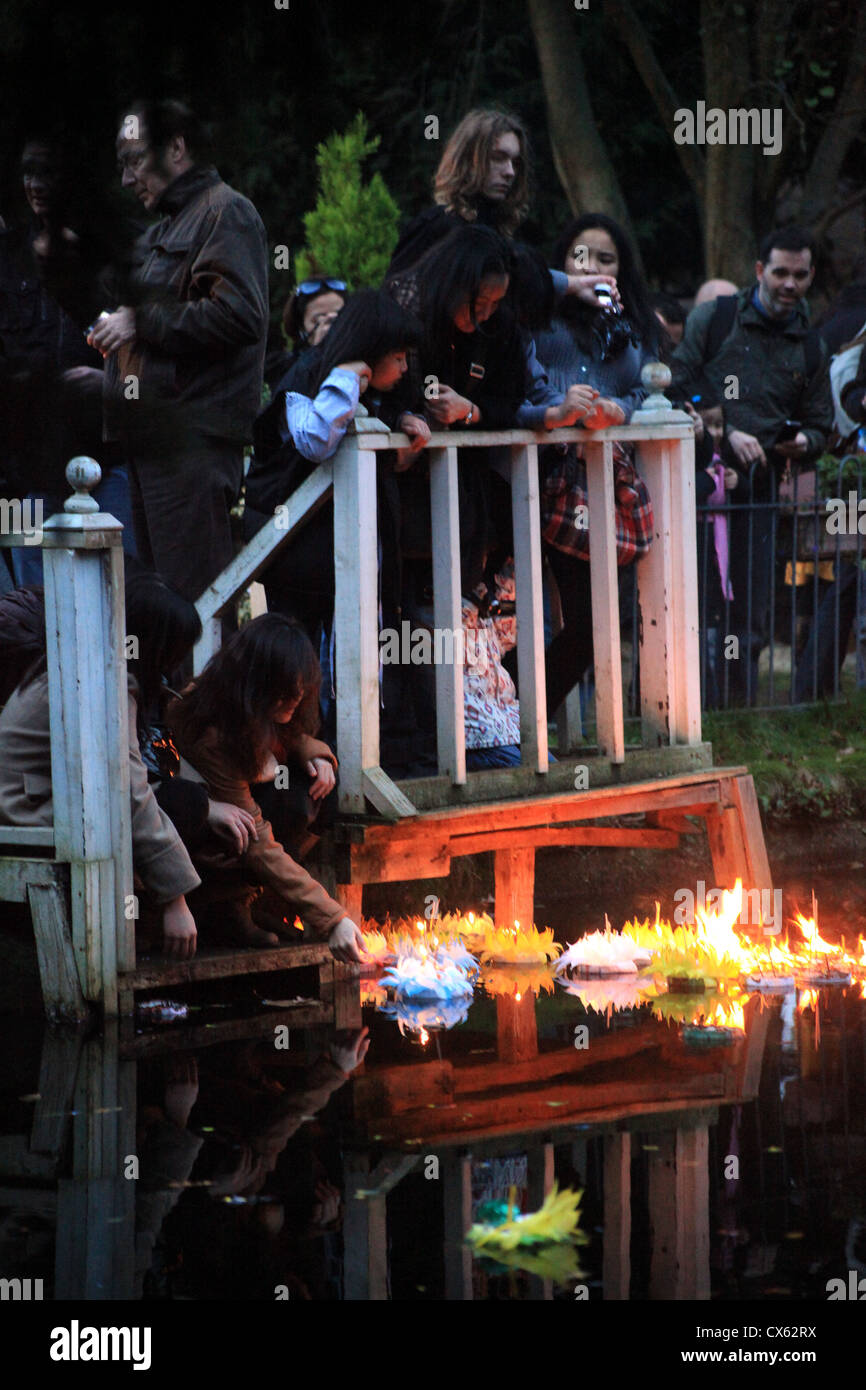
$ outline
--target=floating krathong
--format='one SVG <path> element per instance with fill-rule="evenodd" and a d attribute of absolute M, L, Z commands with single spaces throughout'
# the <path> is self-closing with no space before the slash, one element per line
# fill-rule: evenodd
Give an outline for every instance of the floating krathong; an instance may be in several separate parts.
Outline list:
<path fill-rule="evenodd" d="M 487 927 L 480 955 L 482 963 L 529 966 L 542 964 L 555 958 L 563 949 L 555 940 L 552 930 L 548 928 L 540 930 L 535 926 L 521 927 L 520 921 L 515 921 L 513 927 Z"/>
<path fill-rule="evenodd" d="M 579 1227 L 582 1192 L 565 1189 L 560 1193 L 555 1184 L 538 1212 L 521 1215 L 516 1206 L 514 1188 L 510 1190 L 508 1203 L 484 1203 L 477 1215 L 490 1218 L 473 1225 L 465 1236 L 465 1242 L 479 1258 L 485 1257 L 506 1268 L 517 1268 L 562 1282 L 579 1275 L 576 1247 L 589 1242 Z"/>
<path fill-rule="evenodd" d="M 406 954 L 399 957 L 396 963 L 382 974 L 381 982 L 394 992 L 396 1001 L 443 1001 L 473 994 L 473 985 L 465 971 L 445 958 L 438 958 L 432 955 L 419 956 Z"/>
<path fill-rule="evenodd" d="M 416 1035 L 423 1047 L 428 1042 L 430 1033 L 436 1031 L 447 1031 L 466 1021 L 471 1003 L 471 995 L 462 995 L 458 997 L 429 1002 L 406 1000 L 387 1002 L 381 1006 L 380 1012 L 396 1021 L 401 1034 Z"/>
<path fill-rule="evenodd" d="M 647 947 L 638 945 L 627 932 L 614 932 L 605 916 L 605 930 L 593 932 L 570 944 L 556 963 L 556 974 L 571 972 L 586 976 L 610 976 L 636 974 L 639 969 L 649 964 L 653 954 Z"/>

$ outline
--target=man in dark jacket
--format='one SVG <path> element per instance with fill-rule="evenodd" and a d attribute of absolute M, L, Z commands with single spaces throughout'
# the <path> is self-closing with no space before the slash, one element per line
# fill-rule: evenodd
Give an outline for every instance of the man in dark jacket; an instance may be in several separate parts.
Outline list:
<path fill-rule="evenodd" d="M 774 512 L 767 504 L 775 495 L 775 480 L 795 462 L 820 454 L 832 425 L 833 415 L 826 347 L 811 328 L 805 298 L 814 276 L 814 246 L 807 232 L 792 226 L 769 234 L 762 244 L 756 266 L 756 283 L 735 296 L 708 301 L 691 312 L 683 340 L 671 358 L 674 395 L 691 396 L 704 378 L 724 407 L 725 447 L 728 457 L 751 477 L 753 511 L 738 513 L 732 535 L 733 620 L 740 658 L 732 670 L 731 687 L 750 704 L 756 699 L 758 658 L 768 639 L 773 554 Z"/>
<path fill-rule="evenodd" d="M 146 211 L 160 214 L 136 243 L 127 294 L 130 301 L 98 321 L 89 339 L 106 357 L 106 433 L 123 441 L 129 461 L 137 545 L 141 556 L 181 595 L 194 600 L 233 557 L 229 514 L 242 484 L 244 444 L 251 440 L 253 423 L 259 408 L 268 320 L 267 255 L 265 229 L 252 203 L 224 183 L 206 159 L 204 131 L 192 113 L 178 101 L 142 102 L 124 116 L 116 143 L 124 186 L 136 194 Z"/>

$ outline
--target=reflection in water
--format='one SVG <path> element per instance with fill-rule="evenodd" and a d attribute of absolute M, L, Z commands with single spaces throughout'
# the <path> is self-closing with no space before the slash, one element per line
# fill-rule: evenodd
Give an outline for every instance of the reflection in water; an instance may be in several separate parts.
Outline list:
<path fill-rule="evenodd" d="M 825 1298 L 828 1281 L 866 1272 L 866 1006 L 859 985 L 759 996 L 705 995 L 704 1016 L 729 1028 L 729 1036 L 688 1042 L 680 1019 L 659 1017 L 659 1003 L 603 981 L 576 980 L 551 995 L 529 967 L 486 971 L 473 998 L 376 1008 L 383 996 L 365 981 L 367 1028 L 338 1034 L 321 1023 L 280 1029 L 258 1020 L 251 1036 L 207 1046 L 201 1025 L 192 1050 L 186 1024 L 166 1026 L 148 1038 L 90 1037 L 54 1029 L 29 1038 L 16 1019 L 0 1140 L 0 1277 L 43 1282 L 45 1299 L 592 1299 Z M 580 1228 L 589 1242 L 560 1263 L 502 1258 L 511 1234 L 503 1228 L 496 1257 L 476 1258 L 464 1239 L 472 1226 L 542 1211 L 556 1184 L 561 1195 L 580 1192 Z"/>

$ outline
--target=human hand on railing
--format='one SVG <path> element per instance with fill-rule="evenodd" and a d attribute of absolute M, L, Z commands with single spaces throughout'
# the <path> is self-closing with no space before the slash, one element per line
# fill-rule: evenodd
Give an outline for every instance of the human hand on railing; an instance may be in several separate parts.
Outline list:
<path fill-rule="evenodd" d="M 359 382 L 360 394 L 363 395 L 366 390 L 372 375 L 372 369 L 366 362 L 359 360 L 350 361 L 338 364 L 338 370 L 344 370 L 354 372 L 359 378 Z"/>
<path fill-rule="evenodd" d="M 412 440 L 411 445 L 397 450 L 395 467 L 396 471 L 404 471 L 411 466 L 414 456 L 426 447 L 429 442 L 431 434 L 430 428 L 427 422 L 423 417 L 410 412 L 406 412 L 397 420 L 398 428 Z"/>
<path fill-rule="evenodd" d="M 548 409 L 545 414 L 545 427 L 549 429 L 571 427 L 588 416 L 594 403 L 600 395 L 597 389 L 587 384 L 579 383 L 569 387 L 564 399 L 559 405 Z"/>
<path fill-rule="evenodd" d="M 238 853 L 243 854 L 248 848 L 250 840 L 257 840 L 254 818 L 249 812 L 230 803 L 209 801 L 207 823 L 218 835 L 232 840 Z"/>
<path fill-rule="evenodd" d="M 310 760 L 306 765 L 306 769 L 313 780 L 309 789 L 309 794 L 312 800 L 317 801 L 328 795 L 335 785 L 336 779 L 333 766 L 328 759 L 317 757 Z"/>
<path fill-rule="evenodd" d="M 474 414 L 477 409 L 471 401 L 455 392 L 450 386 L 439 384 L 437 397 L 429 401 L 426 408 L 437 424 L 448 426 L 457 422 L 466 423 L 473 423 L 466 419 L 470 412 Z"/>
<path fill-rule="evenodd" d="M 163 911 L 163 945 L 165 954 L 176 959 L 192 959 L 196 953 L 197 931 L 193 916 L 186 903 L 185 898 L 182 894 L 165 905 Z"/>
<path fill-rule="evenodd" d="M 728 435 L 728 443 L 738 462 L 745 467 L 755 462 L 765 465 L 767 461 L 765 453 L 757 438 L 743 431 L 733 430 Z"/>
<path fill-rule="evenodd" d="M 589 273 L 569 274 L 567 278 L 568 283 L 566 293 L 573 295 L 593 308 L 599 309 L 599 301 L 595 293 L 594 286 L 605 283 L 610 288 L 611 297 L 616 305 L 621 306 L 621 301 L 615 277 L 603 274 Z"/>
<path fill-rule="evenodd" d="M 333 956 L 339 961 L 347 963 L 355 962 L 359 964 L 364 964 L 368 960 L 362 933 L 355 923 L 349 917 L 343 917 L 332 930 L 328 939 L 328 944 Z"/>
<path fill-rule="evenodd" d="M 584 424 L 587 429 L 595 430 L 615 426 L 623 423 L 625 419 L 624 411 L 619 404 L 607 398 L 599 397 L 584 419 Z"/>
<path fill-rule="evenodd" d="M 109 355 L 126 343 L 133 340 L 136 335 L 135 310 L 126 306 L 120 306 L 116 311 L 97 321 L 87 338 L 87 342 L 105 357 Z"/>

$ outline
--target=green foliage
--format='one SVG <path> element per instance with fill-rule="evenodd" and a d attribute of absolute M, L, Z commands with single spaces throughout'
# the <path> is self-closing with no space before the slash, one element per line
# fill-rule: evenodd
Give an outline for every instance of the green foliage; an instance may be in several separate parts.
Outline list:
<path fill-rule="evenodd" d="M 304 216 L 306 247 L 297 257 L 296 268 L 298 282 L 312 275 L 325 273 L 341 275 L 352 289 L 378 285 L 383 277 L 397 239 L 400 212 L 378 171 L 365 185 L 362 179 L 362 163 L 379 147 L 379 136 L 368 138 L 366 118 L 360 111 L 344 133 L 334 133 L 316 148 L 319 192 L 315 208 Z"/>

